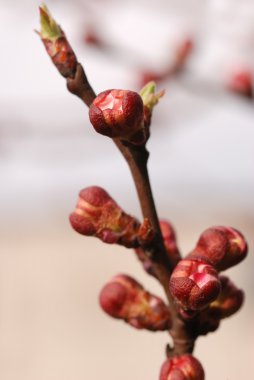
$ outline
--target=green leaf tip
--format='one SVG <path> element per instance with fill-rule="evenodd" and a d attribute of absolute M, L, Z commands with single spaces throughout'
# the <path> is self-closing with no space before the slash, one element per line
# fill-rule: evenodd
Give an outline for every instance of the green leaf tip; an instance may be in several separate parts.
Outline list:
<path fill-rule="evenodd" d="M 156 89 L 156 85 L 154 81 L 150 81 L 141 89 L 140 94 L 141 97 L 145 106 L 147 106 L 152 112 L 153 107 L 158 103 L 161 97 L 165 94 L 165 90 L 160 91 L 159 93 L 155 93 Z"/>
<path fill-rule="evenodd" d="M 46 5 L 42 4 L 39 8 L 40 14 L 40 24 L 41 28 L 40 33 L 39 33 L 42 39 L 48 39 L 52 41 L 57 39 L 63 35 L 62 31 L 60 27 L 51 15 Z"/>

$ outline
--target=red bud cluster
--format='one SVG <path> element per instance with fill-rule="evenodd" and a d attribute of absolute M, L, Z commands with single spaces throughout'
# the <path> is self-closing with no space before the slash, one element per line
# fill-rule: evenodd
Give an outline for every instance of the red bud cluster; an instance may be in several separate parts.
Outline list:
<path fill-rule="evenodd" d="M 100 294 L 100 304 L 103 310 L 112 317 L 122 319 L 132 326 L 138 329 L 147 329 L 153 331 L 166 330 L 170 328 L 171 324 L 171 317 L 168 308 L 160 298 L 149 293 L 134 279 L 126 275 L 117 275 L 109 283 L 105 285 Z"/>
<path fill-rule="evenodd" d="M 238 231 L 230 227 L 225 227 L 217 226 L 208 229 L 202 233 L 197 244 L 195 248 L 188 257 L 195 257 L 202 258 L 207 260 L 219 271 L 224 270 L 239 263 L 246 257 L 247 253 L 247 244 L 242 234 Z"/>
<path fill-rule="evenodd" d="M 190 258 L 188 259 L 181 260 L 175 268 L 171 276 L 169 285 L 171 293 L 181 308 L 189 310 L 201 310 L 207 306 L 218 297 L 221 287 L 217 272 L 214 267 L 203 260 L 199 260 Z"/>
<path fill-rule="evenodd" d="M 196 358 L 191 355 L 183 355 L 167 359 L 162 366 L 160 374 L 160 380 L 204 380 L 205 376 L 204 371 L 200 363 Z"/>
<path fill-rule="evenodd" d="M 138 93 L 132 91 L 112 89 L 101 93 L 96 97 L 91 106 L 89 112 L 89 117 L 94 129 L 99 133 L 114 138 L 119 138 L 135 143 L 144 142 L 143 127 L 144 110 L 142 98 Z"/>
<path fill-rule="evenodd" d="M 115 243 L 129 247 L 136 247 L 138 244 L 138 235 L 140 224 L 135 218 L 125 213 L 109 195 L 105 190 L 99 187 L 93 186 L 81 190 L 79 194 L 79 199 L 75 210 L 70 216 L 70 222 L 73 228 L 82 235 L 92 236 L 96 236 L 106 243 L 112 244 Z"/>

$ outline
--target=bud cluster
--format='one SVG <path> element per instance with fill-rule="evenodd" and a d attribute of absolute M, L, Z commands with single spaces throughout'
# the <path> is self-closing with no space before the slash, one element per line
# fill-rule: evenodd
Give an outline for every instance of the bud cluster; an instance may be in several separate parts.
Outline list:
<path fill-rule="evenodd" d="M 168 358 L 161 367 L 160 376 L 159 380 L 204 380 L 205 376 L 204 371 L 200 363 L 196 358 L 189 354 L 185 355 L 177 356 L 172 358 Z"/>
<path fill-rule="evenodd" d="M 125 275 L 118 275 L 105 285 L 100 294 L 100 304 L 103 310 L 112 317 L 122 319 L 132 326 L 138 329 L 147 329 L 153 331 L 166 330 L 170 328 L 171 324 L 171 315 L 165 303 L 158 297 L 147 292 L 136 280 L 129 276 Z"/>
<path fill-rule="evenodd" d="M 243 292 L 235 287 L 227 277 L 218 275 L 219 271 L 227 269 L 243 260 L 247 253 L 247 244 L 241 233 L 233 228 L 217 226 L 208 229 L 202 233 L 194 250 L 184 259 L 177 264 L 171 276 L 169 287 L 172 294 L 179 307 L 180 314 L 184 317 L 193 316 L 193 311 L 199 311 L 208 308 L 201 313 L 199 320 L 199 333 L 204 334 L 210 331 L 214 331 L 218 327 L 220 320 L 234 313 L 241 307 L 243 300 Z"/>

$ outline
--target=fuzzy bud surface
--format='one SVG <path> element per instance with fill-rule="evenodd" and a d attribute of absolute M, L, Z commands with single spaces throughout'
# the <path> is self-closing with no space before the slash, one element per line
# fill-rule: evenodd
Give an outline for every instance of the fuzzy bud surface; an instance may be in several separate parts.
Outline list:
<path fill-rule="evenodd" d="M 175 268 L 171 276 L 169 285 L 171 293 L 180 307 L 187 310 L 201 310 L 218 297 L 221 287 L 217 272 L 213 266 L 204 261 L 195 259 L 182 259 Z"/>

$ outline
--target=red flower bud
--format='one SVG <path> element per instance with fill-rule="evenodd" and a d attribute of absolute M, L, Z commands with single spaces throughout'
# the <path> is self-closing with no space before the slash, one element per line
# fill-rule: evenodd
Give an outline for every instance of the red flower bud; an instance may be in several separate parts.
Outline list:
<path fill-rule="evenodd" d="M 132 326 L 138 329 L 142 329 L 144 328 L 152 331 L 165 330 L 169 329 L 171 325 L 171 317 L 168 308 L 160 298 L 149 293 L 134 279 L 125 275 L 117 275 L 109 283 L 105 285 L 100 294 L 100 304 L 103 310 L 112 317 L 122 319 Z"/>
<path fill-rule="evenodd" d="M 217 299 L 210 304 L 209 307 L 200 313 L 196 322 L 197 322 L 196 329 L 199 335 L 205 335 L 210 332 L 214 332 L 219 326 L 221 319 L 225 318 L 230 316 L 239 310 L 242 305 L 244 299 L 244 295 L 243 291 L 239 289 L 230 281 L 228 277 L 224 276 L 219 277 L 221 284 L 221 290 L 220 294 Z"/>
<path fill-rule="evenodd" d="M 189 38 L 187 39 L 182 41 L 177 47 L 175 52 L 176 54 L 176 63 L 177 61 L 179 65 L 183 65 L 186 61 L 190 54 L 192 53 L 194 45 L 192 40 Z"/>
<path fill-rule="evenodd" d="M 203 368 L 199 361 L 191 355 L 187 354 L 167 359 L 162 366 L 160 374 L 160 380 L 204 380 L 205 376 Z"/>
<path fill-rule="evenodd" d="M 251 71 L 247 69 L 244 68 L 231 74 L 231 76 L 228 82 L 228 88 L 232 91 L 239 94 L 243 95 L 249 98 L 253 98 L 253 80 Z"/>
<path fill-rule="evenodd" d="M 227 269 L 232 266 L 237 264 L 245 258 L 247 254 L 247 244 L 242 234 L 238 231 L 232 228 L 228 227 L 223 227 L 218 226 L 210 228 L 203 232 L 203 233 L 200 237 L 196 247 L 192 253 L 187 257 L 199 257 L 207 259 L 219 271 Z"/>
<path fill-rule="evenodd" d="M 52 17 L 45 4 L 39 8 L 40 10 L 40 16 L 41 30 L 39 34 L 48 54 L 62 76 L 67 77 L 74 77 L 77 67 L 77 59 L 64 33 L 61 28 Z"/>
<path fill-rule="evenodd" d="M 130 141 L 134 135 L 139 134 L 139 132 L 143 130 L 143 117 L 144 113 L 143 106 L 143 102 L 141 96 L 137 93 L 132 91 L 111 89 L 103 92 L 98 95 L 93 102 L 89 110 L 89 114 L 90 120 L 94 128 L 99 133 L 114 138 L 118 137 L 119 138 Z"/>
<path fill-rule="evenodd" d="M 200 310 L 204 308 L 218 297 L 220 290 L 220 282 L 216 271 L 213 266 L 204 261 L 190 258 L 188 259 L 181 260 L 175 268 L 171 276 L 169 285 L 171 293 L 181 308 L 193 310 Z"/>
<path fill-rule="evenodd" d="M 161 219 L 160 223 L 160 227 L 162 234 L 162 235 L 164 241 L 164 245 L 171 263 L 172 263 L 174 267 L 181 259 L 181 256 L 177 246 L 176 239 L 176 235 L 172 225 L 167 221 Z"/>
<path fill-rule="evenodd" d="M 238 311 L 241 307 L 243 303 L 244 299 L 244 294 L 242 290 L 237 288 L 229 278 L 225 276 L 220 276 L 220 279 L 222 288 L 221 292 L 219 296 L 215 301 L 210 304 L 209 308 L 219 313 L 221 318 L 225 318 L 230 316 Z"/>
<path fill-rule="evenodd" d="M 129 247 L 138 247 L 138 236 L 140 224 L 135 218 L 125 213 L 109 195 L 106 191 L 99 187 L 93 186 L 81 190 L 79 194 L 79 199 L 75 211 L 70 216 L 70 223 L 75 230 L 81 234 L 89 236 L 96 236 L 106 243 L 112 244 L 115 243 Z"/>

